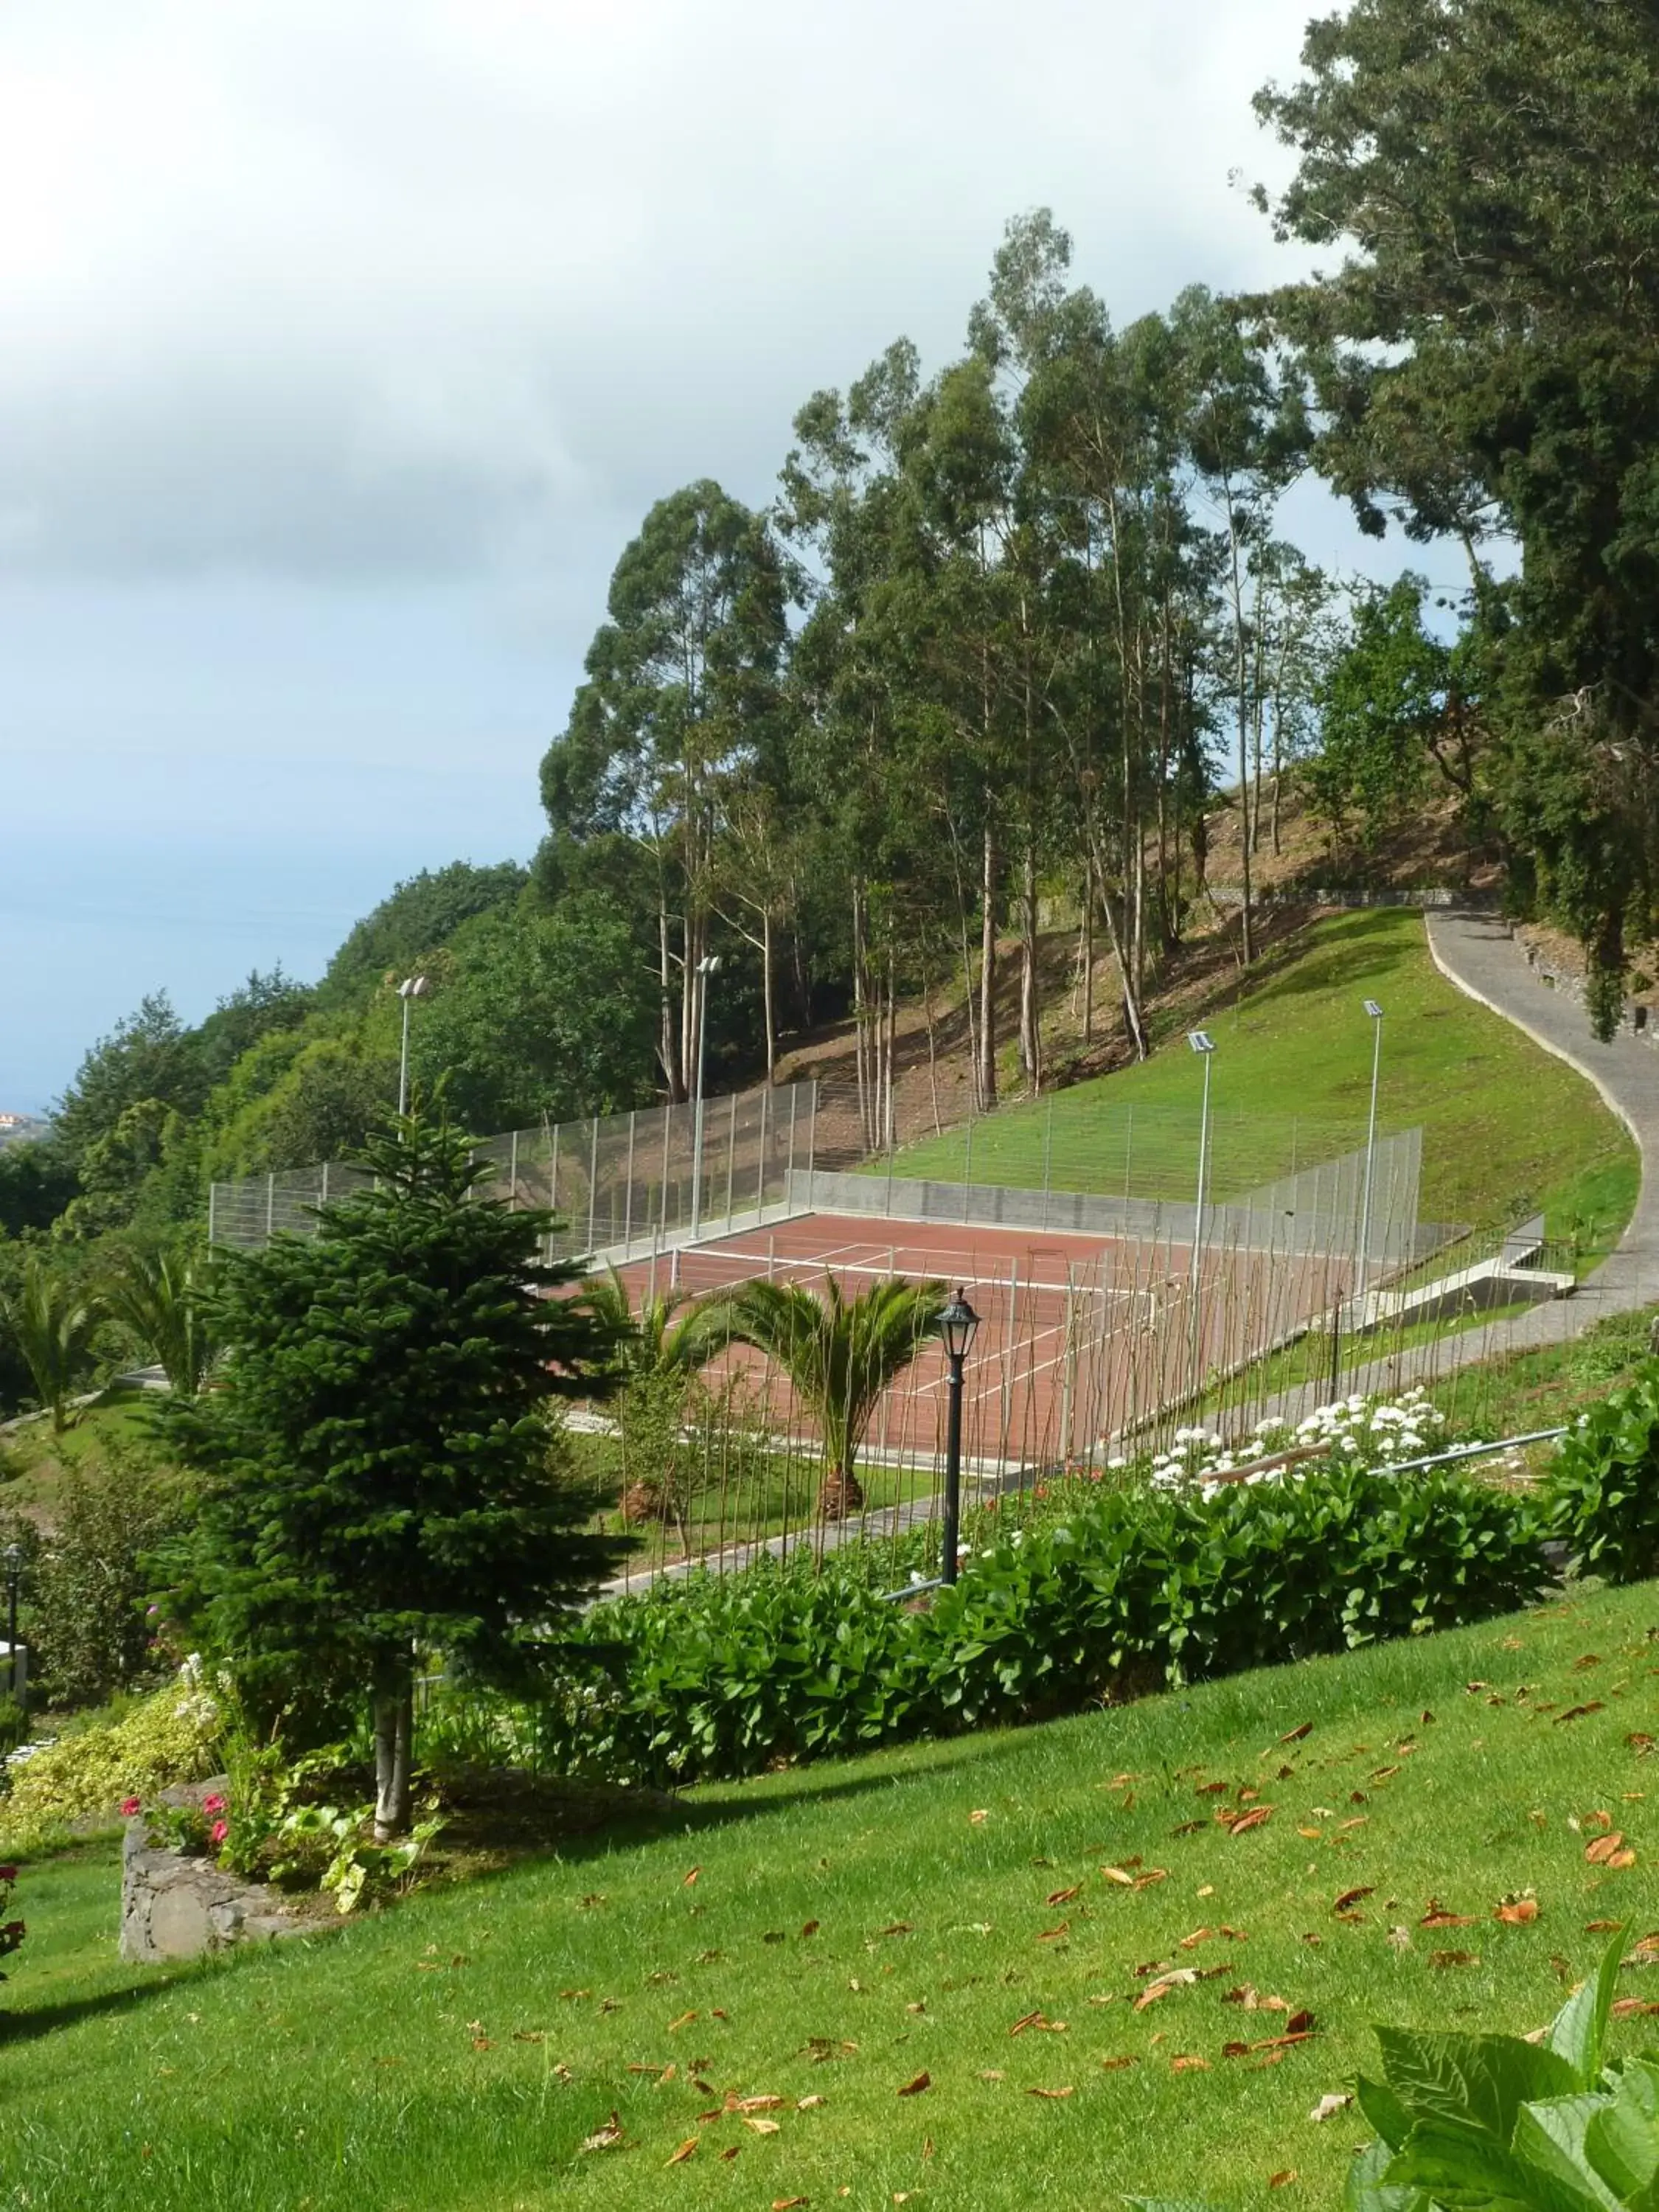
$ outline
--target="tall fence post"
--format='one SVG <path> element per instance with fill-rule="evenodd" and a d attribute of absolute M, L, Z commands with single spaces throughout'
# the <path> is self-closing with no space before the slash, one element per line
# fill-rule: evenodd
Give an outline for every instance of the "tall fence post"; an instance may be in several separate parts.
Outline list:
<path fill-rule="evenodd" d="M 599 1118 L 596 1115 L 592 1118 L 590 1150 L 588 1227 L 586 1250 L 590 1256 L 594 1249 L 597 1215 L 598 1181 L 597 1177 L 599 1134 Z"/>
<path fill-rule="evenodd" d="M 510 1133 L 508 1170 L 509 1194 L 508 1198 L 509 1211 L 516 1211 L 518 1203 L 518 1173 L 519 1132 L 516 1128 Z"/>
<path fill-rule="evenodd" d="M 766 1205 L 768 1125 L 768 1107 L 771 1091 L 769 1085 L 761 1091 L 759 1140 L 757 1149 L 757 1224 L 763 1221 Z"/>
<path fill-rule="evenodd" d="M 726 1234 L 731 1232 L 733 1206 L 738 1103 L 738 1093 L 732 1093 L 729 1120 L 728 1155 L 725 1215 Z"/>
<path fill-rule="evenodd" d="M 794 1195 L 793 1186 L 798 1110 L 800 1087 L 799 1084 L 791 1086 L 789 1124 L 787 1163 L 785 1176 L 785 1196 L 787 1209 L 794 1211 Z"/>
<path fill-rule="evenodd" d="M 815 1196 L 816 1137 L 820 1086 L 818 1079 L 813 1077 L 811 1083 L 811 1117 L 809 1125 L 807 1170 L 808 1201 L 807 1211 L 816 1211 Z"/>
<path fill-rule="evenodd" d="M 274 1234 L 275 1186 L 275 1173 L 267 1174 L 267 1194 L 265 1236 L 267 1243 Z"/>

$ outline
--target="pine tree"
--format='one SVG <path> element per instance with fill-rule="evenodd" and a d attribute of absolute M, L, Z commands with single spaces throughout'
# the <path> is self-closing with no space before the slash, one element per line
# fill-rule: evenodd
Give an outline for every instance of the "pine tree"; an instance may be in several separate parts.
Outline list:
<path fill-rule="evenodd" d="M 533 1662 L 535 1647 L 620 1559 L 625 1544 L 585 1531 L 599 1498 L 570 1473 L 546 1401 L 603 1393 L 613 1350 L 611 1328 L 580 1297 L 565 1295 L 574 1271 L 538 1261 L 550 1218 L 483 1198 L 466 1139 L 439 1119 L 393 1121 L 364 1151 L 376 1185 L 321 1210 L 315 1239 L 277 1237 L 263 1254 L 233 1264 L 217 1304 L 228 1357 L 222 1387 L 173 1415 L 187 1449 L 208 1477 L 183 1610 L 210 1650 L 223 1655 L 255 1710 L 270 1714 L 323 1694 L 367 1698 L 372 1709 L 376 1759 L 376 1833 L 384 1838 L 407 1826 L 416 1655 L 434 1651 L 488 1679 L 510 1680 Z"/>

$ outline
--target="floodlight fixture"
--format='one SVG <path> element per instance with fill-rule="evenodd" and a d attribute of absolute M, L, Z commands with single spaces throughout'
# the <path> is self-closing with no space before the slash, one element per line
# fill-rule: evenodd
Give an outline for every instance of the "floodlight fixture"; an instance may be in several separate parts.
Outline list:
<path fill-rule="evenodd" d="M 1213 1041 L 1207 1032 L 1200 1030 L 1188 1033 L 1187 1040 L 1192 1052 L 1201 1054 L 1209 1054 L 1216 1049 Z"/>

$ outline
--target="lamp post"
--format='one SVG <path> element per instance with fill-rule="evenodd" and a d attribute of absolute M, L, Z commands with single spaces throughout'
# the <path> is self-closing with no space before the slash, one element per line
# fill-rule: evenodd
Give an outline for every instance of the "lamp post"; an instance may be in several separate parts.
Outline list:
<path fill-rule="evenodd" d="M 721 957 L 705 953 L 697 962 L 694 972 L 699 980 L 695 999 L 697 1028 L 697 1054 L 694 1112 L 693 1168 L 690 1229 L 690 1239 L 695 1243 L 700 1231 L 704 1133 L 704 1082 L 708 981 L 720 970 Z"/>
<path fill-rule="evenodd" d="M 1370 1236 L 1383 1014 L 1381 1006 L 1372 999 L 1363 1000 L 1364 1012 L 1372 1023 L 1374 1039 L 1369 1116 L 1360 1224 L 1356 1292 L 1356 1325 L 1364 1326 L 1364 1315 L 1361 1307 L 1367 1285 Z"/>
<path fill-rule="evenodd" d="M 425 975 L 416 975 L 405 979 L 397 986 L 398 994 L 402 1001 L 402 1016 L 398 1112 L 402 1117 L 407 1109 L 411 1003 L 413 1000 L 430 994 L 430 984 Z"/>
<path fill-rule="evenodd" d="M 966 1299 L 963 1291 L 958 1287 L 943 1310 L 938 1322 L 947 1355 L 949 1379 L 945 1500 L 940 1578 L 946 1586 L 957 1583 L 960 1514 L 960 1474 L 963 1364 L 981 1319 Z"/>
<path fill-rule="evenodd" d="M 1189 1280 L 1190 1312 L 1189 1327 L 1189 1361 L 1192 1390 L 1196 1398 L 1200 1384 L 1201 1267 L 1208 1168 L 1208 1139 L 1212 1060 L 1215 1048 L 1212 1037 L 1201 1030 L 1188 1033 L 1189 1048 L 1202 1058 L 1204 1072 L 1200 1121 L 1197 1187 Z"/>
<path fill-rule="evenodd" d="M 7 1580 L 9 1687 L 14 1699 L 19 1695 L 18 1616 L 19 1597 L 23 1555 L 21 1546 L 14 1542 L 6 1547 L 3 1556 Z"/>

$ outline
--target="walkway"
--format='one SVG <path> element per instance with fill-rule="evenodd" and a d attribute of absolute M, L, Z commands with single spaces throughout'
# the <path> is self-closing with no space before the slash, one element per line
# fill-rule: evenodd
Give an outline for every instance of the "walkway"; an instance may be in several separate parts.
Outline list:
<path fill-rule="evenodd" d="M 1643 1155 L 1644 1174 L 1637 1206 L 1619 1247 L 1571 1297 L 1536 1305 L 1514 1320 L 1363 1367 L 1350 1386 L 1360 1393 L 1389 1390 L 1466 1364 L 1571 1340 L 1603 1316 L 1659 1303 L 1659 1048 L 1626 1030 L 1605 1045 L 1594 1039 L 1583 1003 L 1546 985 L 1531 968 L 1506 923 L 1492 915 L 1462 910 L 1432 913 L 1425 917 L 1430 950 L 1438 969 L 1454 986 L 1509 1021 L 1589 1079 L 1632 1134 Z"/>

